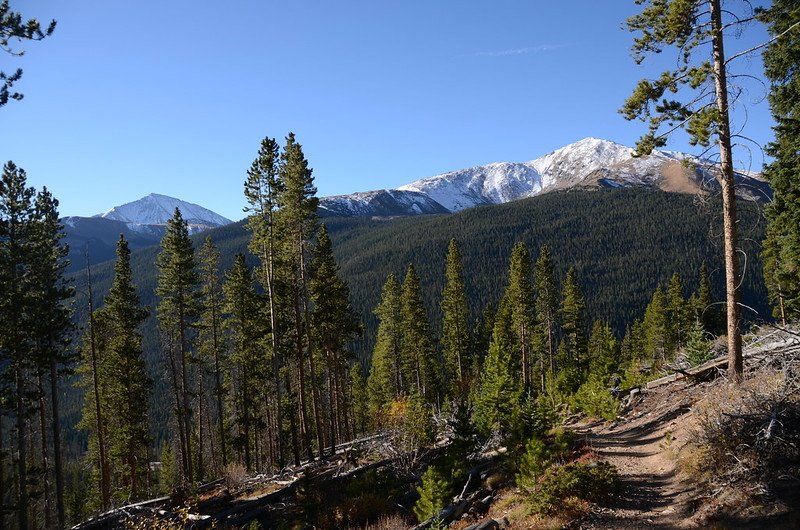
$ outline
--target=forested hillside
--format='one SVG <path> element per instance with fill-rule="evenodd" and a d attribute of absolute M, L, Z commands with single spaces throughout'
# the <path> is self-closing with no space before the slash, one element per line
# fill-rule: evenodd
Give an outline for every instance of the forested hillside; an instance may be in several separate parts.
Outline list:
<path fill-rule="evenodd" d="M 402 279 L 406 266 L 413 262 L 418 273 L 428 314 L 437 335 L 441 319 L 439 304 L 444 281 L 444 263 L 449 239 L 456 238 L 462 252 L 471 319 L 477 319 L 487 304 L 497 305 L 507 279 L 507 267 L 514 242 L 521 241 L 534 251 L 545 244 L 551 247 L 557 281 L 562 281 L 568 268 L 574 265 L 586 302 L 586 323 L 607 318 L 620 338 L 628 325 L 641 316 L 657 284 L 665 285 L 674 272 L 680 274 L 689 293 L 697 288 L 697 272 L 704 261 L 710 269 L 715 301 L 722 300 L 721 250 L 719 205 L 692 195 L 629 189 L 561 192 L 496 206 L 479 207 L 455 214 L 388 219 L 345 217 L 322 217 L 329 230 L 336 258 L 350 287 L 353 306 L 361 315 L 365 330 L 355 349 L 366 366 L 373 347 L 377 323 L 373 312 L 380 299 L 381 287 L 390 272 Z M 758 203 L 741 202 L 741 222 L 747 269 L 742 290 L 744 304 L 755 311 L 745 311 L 745 316 L 755 321 L 768 316 L 766 293 L 761 274 L 757 242 L 763 238 L 763 221 Z M 245 252 L 249 235 L 241 222 L 193 236 L 197 249 L 209 235 L 220 248 L 222 270 L 230 269 L 236 252 Z M 143 304 L 155 308 L 157 246 L 132 253 L 133 278 Z M 155 385 L 155 397 L 165 391 L 166 364 L 159 350 L 154 311 L 144 323 L 144 350 Z M 95 303 L 103 299 L 113 277 L 113 261 L 93 267 Z M 80 322 L 85 318 L 85 270 L 73 276 L 78 290 L 76 314 Z M 151 411 L 158 438 L 167 422 L 169 409 L 154 406 Z M 71 396 L 63 424 L 73 426 L 79 415 L 78 396 Z"/>

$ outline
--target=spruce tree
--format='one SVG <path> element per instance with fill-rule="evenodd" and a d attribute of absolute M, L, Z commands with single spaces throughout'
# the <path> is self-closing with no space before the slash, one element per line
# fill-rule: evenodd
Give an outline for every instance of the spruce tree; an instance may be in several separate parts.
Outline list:
<path fill-rule="evenodd" d="M 318 234 L 311 265 L 310 296 L 313 306 L 311 315 L 314 340 L 324 357 L 328 394 L 328 424 L 330 452 L 334 454 L 336 444 L 347 424 L 347 406 L 345 398 L 349 353 L 346 349 L 347 344 L 360 333 L 360 323 L 350 304 L 350 295 L 347 283 L 341 279 L 339 269 L 334 257 L 331 241 L 324 223 Z"/>
<path fill-rule="evenodd" d="M 391 273 L 383 286 L 380 303 L 374 312 L 379 321 L 375 347 L 372 354 L 369 375 L 367 383 L 368 387 L 370 410 L 372 417 L 377 417 L 391 401 L 401 396 L 408 389 L 408 383 L 404 377 L 401 348 L 401 310 L 400 287 L 395 276 Z"/>
<path fill-rule="evenodd" d="M 688 314 L 687 303 L 683 291 L 683 286 L 679 275 L 675 272 L 670 280 L 665 294 L 666 298 L 666 306 L 665 308 L 668 321 L 669 333 L 669 350 L 674 351 L 681 347 L 685 344 L 686 337 L 691 326 L 692 320 Z"/>
<path fill-rule="evenodd" d="M 507 436 L 512 432 L 519 415 L 522 389 L 520 378 L 515 375 L 517 371 L 512 355 L 514 339 L 512 312 L 509 299 L 504 298 L 496 315 L 494 328 L 489 350 L 482 369 L 480 383 L 475 400 L 475 424 L 485 435 L 496 431 L 502 436 Z"/>
<path fill-rule="evenodd" d="M 547 359 L 548 375 L 552 381 L 557 371 L 556 356 L 558 328 L 558 292 L 554 276 L 554 269 L 549 247 L 545 245 L 540 248 L 540 253 L 535 265 L 534 274 L 534 289 L 536 294 L 535 309 L 539 336 L 537 341 L 540 347 L 541 355 Z"/>
<path fill-rule="evenodd" d="M 775 315 L 785 322 L 800 316 L 800 162 L 797 155 L 800 145 L 800 125 L 797 120 L 800 113 L 800 77 L 796 67 L 800 60 L 800 13 L 794 0 L 773 0 L 772 5 L 761 14 L 773 39 L 763 52 L 765 74 L 770 83 L 769 102 L 775 122 L 775 139 L 767 147 L 767 153 L 774 159 L 766 166 L 764 174 L 773 189 L 773 199 L 767 208 L 768 228 L 763 254 L 765 280 L 775 307 Z"/>
<path fill-rule="evenodd" d="M 237 254 L 232 268 L 226 273 L 223 287 L 224 295 L 224 307 L 226 315 L 225 326 L 230 336 L 231 350 L 230 356 L 232 395 L 236 433 L 233 440 L 234 445 L 243 456 L 243 463 L 248 471 L 253 469 L 253 451 L 257 416 L 257 392 L 262 383 L 263 367 L 258 348 L 262 327 L 259 323 L 260 303 L 253 285 L 253 278 L 242 254 Z"/>
<path fill-rule="evenodd" d="M 450 397 L 457 397 L 465 392 L 470 379 L 469 374 L 472 367 L 470 356 L 468 317 L 468 301 L 464 284 L 462 259 L 456 242 L 453 238 L 449 243 L 446 261 L 445 282 L 441 305 L 442 313 L 442 351 L 444 359 L 446 380 L 448 384 Z"/>
<path fill-rule="evenodd" d="M 404 376 L 412 387 L 432 405 L 441 406 L 442 390 L 440 386 L 441 382 L 441 366 L 437 358 L 426 312 L 422 297 L 420 283 L 413 264 L 409 264 L 401 292 L 401 353 L 403 364 Z"/>
<path fill-rule="evenodd" d="M 110 466 L 114 473 L 120 499 L 136 498 L 143 494 L 148 472 L 148 449 L 150 444 L 148 413 L 152 383 L 147 375 L 142 350 L 142 338 L 139 328 L 149 311 L 141 306 L 133 282 L 130 263 L 130 251 L 126 240 L 121 235 L 117 245 L 117 256 L 114 279 L 101 310 L 105 324 L 105 351 L 102 356 L 105 365 L 101 372 L 105 378 L 106 395 L 108 400 L 108 442 Z"/>
<path fill-rule="evenodd" d="M 562 333 L 569 363 L 575 365 L 582 373 L 587 369 L 585 356 L 586 350 L 585 324 L 584 322 L 585 300 L 577 280 L 577 275 L 573 266 L 568 271 L 563 285 L 561 305 L 559 312 L 562 324 Z"/>
<path fill-rule="evenodd" d="M 198 300 L 200 280 L 196 271 L 196 263 L 194 251 L 188 232 L 188 226 L 177 206 L 174 213 L 167 224 L 166 232 L 161 242 L 161 250 L 156 262 L 159 273 L 156 293 L 160 298 L 158 309 L 158 319 L 166 341 L 165 345 L 171 360 L 172 384 L 176 402 L 176 419 L 180 444 L 181 470 L 181 478 L 184 486 L 190 486 L 194 480 L 194 467 L 191 438 L 192 430 L 192 420 L 190 362 L 193 341 L 192 328 L 198 315 L 199 307 Z"/>
<path fill-rule="evenodd" d="M 644 337 L 643 351 L 648 361 L 652 362 L 654 366 L 660 367 L 667 361 L 673 352 L 670 348 L 670 334 L 669 323 L 667 318 L 665 294 L 661 286 L 658 286 L 654 292 L 651 301 L 646 309 L 643 321 Z"/>
<path fill-rule="evenodd" d="M 227 465 L 227 454 L 224 403 L 227 391 L 224 381 L 226 358 L 222 329 L 223 298 L 219 274 L 219 264 L 220 254 L 211 237 L 207 236 L 199 252 L 201 288 L 201 302 L 200 316 L 197 327 L 199 331 L 198 342 L 198 351 L 200 359 L 199 390 L 199 399 L 202 407 L 205 399 L 205 375 L 209 368 L 213 384 L 212 393 L 215 403 L 215 422 L 217 429 L 216 433 L 210 435 L 217 437 L 219 443 L 221 464 L 223 468 Z M 198 453 L 198 475 L 203 477 L 203 437 L 202 433 L 203 413 L 201 408 L 199 422 L 200 431 Z M 209 411 L 205 413 L 209 418 L 213 416 Z"/>
<path fill-rule="evenodd" d="M 525 244 L 519 241 L 513 248 L 510 260 L 509 282 L 504 296 L 510 312 L 511 324 L 514 336 L 512 357 L 515 368 L 521 374 L 523 387 L 526 392 L 531 391 L 532 381 L 532 356 L 534 329 L 534 302 L 531 267 L 531 256 Z M 545 372 L 544 358 L 539 358 L 539 370 L 541 390 L 545 389 Z"/>

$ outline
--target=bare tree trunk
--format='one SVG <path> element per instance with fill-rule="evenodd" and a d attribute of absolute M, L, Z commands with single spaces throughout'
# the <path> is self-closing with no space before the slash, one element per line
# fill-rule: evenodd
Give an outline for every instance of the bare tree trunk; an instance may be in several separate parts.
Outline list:
<path fill-rule="evenodd" d="M 96 420 L 95 425 L 97 433 L 101 489 L 101 503 L 104 511 L 110 509 L 110 472 L 106 452 L 104 425 L 101 406 L 98 369 L 98 362 L 96 346 L 95 326 L 91 272 L 87 246 L 86 259 L 86 270 L 88 297 L 90 349 L 92 372 L 92 379 Z"/>
<path fill-rule="evenodd" d="M 724 248 L 726 279 L 727 324 L 728 354 L 728 371 L 733 382 L 741 383 L 743 374 L 742 345 L 740 325 L 740 313 L 738 283 L 739 279 L 737 247 L 737 222 L 735 187 L 733 167 L 727 86 L 727 79 L 723 41 L 721 5 L 720 0 L 710 0 L 712 31 L 713 65 L 715 77 L 716 101 L 720 117 L 718 128 L 720 155 L 720 178 L 723 202 Z"/>
<path fill-rule="evenodd" d="M 185 441 L 186 466 L 183 479 L 187 482 L 190 488 L 194 482 L 192 449 L 191 448 L 191 409 L 189 397 L 188 370 L 188 364 L 186 342 L 185 308 L 180 303 L 179 310 L 179 336 L 181 379 L 181 389 L 182 409 L 181 420 L 184 425 Z"/>
<path fill-rule="evenodd" d="M 198 455 L 197 474 L 198 480 L 202 480 L 204 476 L 203 447 L 203 419 L 204 407 L 203 409 L 204 392 L 203 377 L 204 379 L 203 367 L 201 364 L 198 370 L 198 440 Z"/>

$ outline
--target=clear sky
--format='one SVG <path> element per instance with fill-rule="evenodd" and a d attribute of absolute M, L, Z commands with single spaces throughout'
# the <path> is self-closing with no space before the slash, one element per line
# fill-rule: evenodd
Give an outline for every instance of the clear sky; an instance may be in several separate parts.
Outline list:
<path fill-rule="evenodd" d="M 0 53 L 0 70 L 25 69 L 17 88 L 26 98 L 0 108 L 0 157 L 26 169 L 32 186 L 46 185 L 61 202 L 62 215 L 91 215 L 155 192 L 194 202 L 235 220 L 243 217 L 242 181 L 264 135 L 282 139 L 293 130 L 309 158 L 321 196 L 398 186 L 418 178 L 495 161 L 527 161 L 581 138 L 594 136 L 632 145 L 645 128 L 640 122 L 627 122 L 616 112 L 639 77 L 656 74 L 659 62 L 636 66 L 628 53 L 632 38 L 621 23 L 638 9 L 632 0 L 487 1 L 279 1 L 266 0 L 204 1 L 11 0 L 11 8 L 44 21 L 58 20 L 56 32 L 45 41 L 20 45 L 28 52 L 21 59 Z M 737 126 L 746 121 L 748 136 L 761 143 L 769 142 L 771 123 L 762 88 L 755 84 L 745 96 L 749 112 L 737 115 Z M 742 42 L 729 42 L 731 54 L 765 38 L 763 28 L 753 24 Z M 761 76 L 759 56 L 739 63 L 739 71 Z M 678 136 L 671 149 L 689 149 Z M 759 169 L 763 159 L 756 153 L 752 169 Z M 744 152 L 738 165 L 751 165 Z"/>

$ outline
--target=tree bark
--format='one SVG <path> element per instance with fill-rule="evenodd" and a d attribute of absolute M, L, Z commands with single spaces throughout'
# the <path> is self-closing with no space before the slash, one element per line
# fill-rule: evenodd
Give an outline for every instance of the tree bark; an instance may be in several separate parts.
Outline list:
<path fill-rule="evenodd" d="M 712 28 L 712 47 L 717 109 L 719 113 L 718 134 L 720 154 L 720 180 L 722 191 L 723 211 L 724 255 L 725 260 L 726 282 L 728 362 L 728 372 L 733 383 L 741 383 L 743 375 L 742 344 L 741 338 L 739 294 L 738 283 L 739 279 L 737 247 L 736 202 L 727 88 L 727 77 L 725 66 L 724 44 L 721 5 L 720 0 L 710 0 L 710 5 Z"/>
<path fill-rule="evenodd" d="M 44 520 L 45 528 L 52 528 L 52 513 L 50 491 L 50 470 L 47 443 L 47 425 L 44 387 L 42 373 L 37 374 L 37 388 L 39 399 L 39 419 L 41 459 L 43 484 L 43 502 Z"/>
<path fill-rule="evenodd" d="M 17 471 L 18 493 L 17 511 L 18 515 L 18 529 L 28 529 L 28 503 L 27 480 L 27 451 L 26 444 L 25 407 L 24 397 L 25 381 L 24 375 L 21 367 L 17 366 L 15 370 L 16 402 L 17 453 L 18 451 Z"/>
<path fill-rule="evenodd" d="M 97 436 L 98 444 L 101 490 L 101 502 L 104 512 L 110 508 L 110 480 L 106 449 L 104 430 L 103 426 L 99 384 L 98 365 L 96 346 L 95 326 L 91 272 L 87 246 L 86 261 L 86 270 L 88 298 L 90 351 L 92 371 L 92 382 L 93 386 Z"/>

